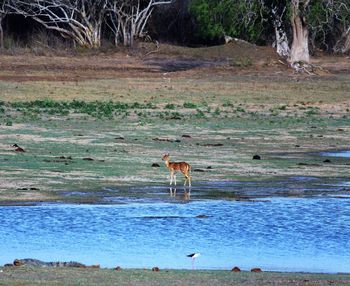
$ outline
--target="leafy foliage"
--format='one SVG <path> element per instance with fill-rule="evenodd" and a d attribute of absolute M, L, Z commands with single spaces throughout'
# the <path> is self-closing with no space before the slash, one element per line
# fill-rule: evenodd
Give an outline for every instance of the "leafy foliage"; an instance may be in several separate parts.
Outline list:
<path fill-rule="evenodd" d="M 255 42 L 259 40 L 265 30 L 265 24 L 268 12 L 265 6 L 259 1 L 245 1 L 223 0 L 193 0 L 189 9 L 199 23 L 199 33 L 205 38 L 210 39 L 219 38 L 225 35 L 227 35 L 244 39 Z"/>

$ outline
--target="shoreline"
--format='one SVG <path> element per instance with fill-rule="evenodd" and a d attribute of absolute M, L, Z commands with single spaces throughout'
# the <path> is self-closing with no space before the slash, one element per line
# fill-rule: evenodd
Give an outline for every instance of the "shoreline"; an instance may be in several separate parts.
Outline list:
<path fill-rule="evenodd" d="M 226 286 L 233 285 L 241 285 L 250 286 L 257 285 L 261 286 L 274 285 L 314 285 L 318 286 L 331 285 L 339 285 L 346 286 L 350 285 L 350 274 L 333 274 L 294 272 L 262 272 L 258 273 L 245 271 L 238 272 L 234 272 L 227 270 L 188 270 L 158 269 L 155 267 L 152 269 L 125 269 L 121 268 L 109 269 L 85 268 L 69 268 L 65 267 L 55 268 L 25 267 L 0 267 L 0 285 L 30 285 L 34 286 L 41 285 L 54 285 L 58 286 L 69 285 L 137 285 L 141 286 L 156 285 L 199 285 L 203 286 L 216 285 Z"/>
<path fill-rule="evenodd" d="M 125 271 L 150 271 L 157 272 L 162 271 L 167 272 L 171 271 L 178 272 L 224 272 L 247 273 L 252 273 L 289 274 L 312 275 L 332 275 L 349 276 L 350 280 L 350 272 L 335 272 L 303 270 L 290 270 L 286 269 L 284 270 L 272 269 L 261 267 L 256 267 L 240 268 L 239 266 L 235 266 L 231 268 L 204 268 L 196 267 L 195 269 L 187 268 L 171 268 L 154 266 L 142 267 L 123 267 L 119 266 L 111 267 L 104 267 L 99 264 L 91 265 L 86 265 L 82 263 L 74 261 L 64 262 L 59 261 L 51 262 L 47 262 L 39 261 L 44 265 L 33 264 L 15 265 L 11 263 L 5 263 L 4 265 L 0 265 L 0 270 L 9 269 L 18 269 L 22 268 L 35 269 L 46 269 L 50 270 L 57 269 L 96 269 L 100 270 Z M 27 260 L 38 261 L 37 259 L 15 259 L 15 261 Z"/>

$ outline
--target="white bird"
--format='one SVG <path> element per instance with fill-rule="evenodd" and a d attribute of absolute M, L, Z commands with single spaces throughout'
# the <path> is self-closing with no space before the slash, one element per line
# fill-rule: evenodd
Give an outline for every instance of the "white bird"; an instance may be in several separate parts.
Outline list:
<path fill-rule="evenodd" d="M 194 264 L 195 258 L 199 257 L 201 254 L 199 253 L 193 253 L 186 256 L 192 259 L 192 269 L 195 269 Z"/>

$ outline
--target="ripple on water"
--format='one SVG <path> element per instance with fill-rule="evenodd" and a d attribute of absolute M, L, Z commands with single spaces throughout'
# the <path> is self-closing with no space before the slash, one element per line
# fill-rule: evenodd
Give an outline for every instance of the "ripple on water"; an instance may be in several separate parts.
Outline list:
<path fill-rule="evenodd" d="M 185 255 L 194 252 L 199 252 L 203 255 L 195 261 L 197 268 L 210 269 L 229 269 L 238 264 L 243 270 L 258 266 L 268 270 L 331 272 L 350 272 L 350 200 L 324 197 L 305 199 L 271 198 L 267 201 L 250 203 L 238 201 L 207 200 L 190 202 L 186 204 L 168 203 L 133 203 L 117 205 L 52 205 L 12 207 L 0 207 L 0 235 L 2 243 L 0 245 L 0 264 L 7 263 L 16 258 L 30 257 L 50 261 L 78 261 L 88 264 L 100 264 L 104 267 L 152 267 L 156 265 L 162 268 L 191 268 L 191 262 Z M 198 219 L 199 215 L 204 215 L 206 219 Z"/>

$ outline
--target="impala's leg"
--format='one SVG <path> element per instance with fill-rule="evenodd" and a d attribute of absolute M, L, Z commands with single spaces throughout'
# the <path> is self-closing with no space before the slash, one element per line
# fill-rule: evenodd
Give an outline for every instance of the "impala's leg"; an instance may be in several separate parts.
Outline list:
<path fill-rule="evenodd" d="M 173 172 L 170 172 L 170 185 L 172 185 L 173 179 Z"/>
<path fill-rule="evenodd" d="M 191 187 L 191 178 L 188 172 L 184 174 L 185 176 L 185 180 L 184 187 L 186 184 L 186 182 L 188 182 L 188 186 Z"/>
<path fill-rule="evenodd" d="M 174 174 L 174 184 L 176 187 L 176 174 Z"/>
<path fill-rule="evenodd" d="M 176 188 L 174 188 L 170 187 L 170 195 L 171 197 L 175 197 L 176 195 Z"/>

